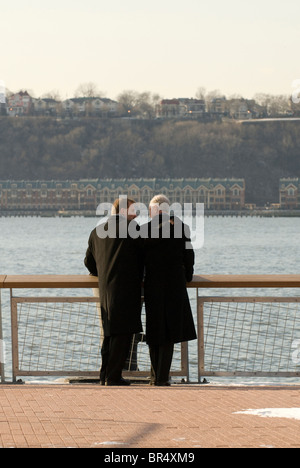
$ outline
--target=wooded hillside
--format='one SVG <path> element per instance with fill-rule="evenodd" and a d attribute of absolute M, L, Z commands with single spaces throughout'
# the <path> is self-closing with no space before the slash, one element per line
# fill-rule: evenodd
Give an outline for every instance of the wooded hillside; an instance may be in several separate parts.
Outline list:
<path fill-rule="evenodd" d="M 58 121 L 50 118 L 0 118 L 0 179 L 36 179 L 41 180 L 59 179 L 152 177 L 163 178 L 201 178 L 206 177 L 221 178 L 240 177 L 246 179 L 246 202 L 259 205 L 278 201 L 279 179 L 283 177 L 300 177 L 300 121 L 248 123 L 242 124 L 237 122 L 219 123 L 202 123 L 195 121 L 161 121 L 109 119 L 91 119 Z"/>

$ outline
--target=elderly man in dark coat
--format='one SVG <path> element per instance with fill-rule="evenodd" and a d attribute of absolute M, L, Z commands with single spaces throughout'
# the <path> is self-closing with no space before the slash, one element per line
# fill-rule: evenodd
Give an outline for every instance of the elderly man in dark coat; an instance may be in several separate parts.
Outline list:
<path fill-rule="evenodd" d="M 143 245 L 140 237 L 133 239 L 128 231 L 130 224 L 134 223 L 135 213 L 129 214 L 130 208 L 134 202 L 126 199 L 126 206 L 121 207 L 125 200 L 119 199 L 113 205 L 113 215 L 104 223 L 93 230 L 90 236 L 85 259 L 85 264 L 92 275 L 98 276 L 99 282 L 99 292 L 102 322 L 104 333 L 104 338 L 101 351 L 102 359 L 102 365 L 100 373 L 100 383 L 108 385 L 127 385 L 130 383 L 122 378 L 122 371 L 129 352 L 132 336 L 142 331 L 141 316 L 141 288 L 143 272 Z"/>
<path fill-rule="evenodd" d="M 149 237 L 145 241 L 145 288 L 146 326 L 146 338 L 149 348 L 152 368 L 151 377 L 151 383 L 158 386 L 169 386 L 169 376 L 173 355 L 175 343 L 184 342 L 197 338 L 191 309 L 186 287 L 186 282 L 192 281 L 194 262 L 194 252 L 189 239 L 190 235 L 188 226 L 184 225 L 179 218 L 169 215 L 169 201 L 164 195 L 157 195 L 150 203 L 150 215 L 152 219 L 147 228 Z M 187 249 L 187 243 L 189 243 L 189 249 Z"/>

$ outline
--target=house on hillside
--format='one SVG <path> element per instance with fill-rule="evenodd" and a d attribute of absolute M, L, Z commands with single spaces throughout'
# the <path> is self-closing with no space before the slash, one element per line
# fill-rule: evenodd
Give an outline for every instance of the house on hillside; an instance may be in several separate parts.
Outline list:
<path fill-rule="evenodd" d="M 163 99 L 160 103 L 156 108 L 156 116 L 162 118 L 196 118 L 203 115 L 206 110 L 206 105 L 204 100 L 189 98 L 180 98 L 176 99 Z"/>
<path fill-rule="evenodd" d="M 279 199 L 280 209 L 300 209 L 300 178 L 280 178 Z"/>
<path fill-rule="evenodd" d="M 255 100 L 250 100 L 242 98 L 233 98 L 235 99 L 230 99 L 226 101 L 225 107 L 227 116 L 228 116 L 234 119 L 241 120 L 255 119 L 261 117 L 265 115 L 266 109 L 256 103 Z"/>
<path fill-rule="evenodd" d="M 32 115 L 34 110 L 33 99 L 27 91 L 21 91 L 18 93 L 14 94 L 8 98 L 7 103 L 7 111 L 8 115 L 14 117 L 21 116 Z"/>
<path fill-rule="evenodd" d="M 175 118 L 180 116 L 180 104 L 179 99 L 163 99 L 157 107 L 156 110 L 157 117 L 166 118 Z"/>
<path fill-rule="evenodd" d="M 33 99 L 34 113 L 35 115 L 42 116 L 57 116 L 60 112 L 61 107 L 61 103 L 58 101 L 54 99 L 50 98 L 41 98 L 37 99 Z"/>
<path fill-rule="evenodd" d="M 212 114 L 220 116 L 224 116 L 227 114 L 227 110 L 226 106 L 227 104 L 226 97 L 224 96 L 222 97 L 217 97 L 207 101 L 207 105 L 208 111 L 211 115 Z"/>
<path fill-rule="evenodd" d="M 118 106 L 119 106 L 117 102 L 107 98 L 93 97 L 80 97 L 78 98 L 74 98 L 68 99 L 62 102 L 62 114 L 70 116 L 102 116 L 102 117 L 115 115 L 118 111 Z"/>

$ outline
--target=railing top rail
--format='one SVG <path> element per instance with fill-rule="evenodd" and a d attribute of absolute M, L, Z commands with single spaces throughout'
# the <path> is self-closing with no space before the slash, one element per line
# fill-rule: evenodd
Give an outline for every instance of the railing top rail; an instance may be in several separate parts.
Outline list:
<path fill-rule="evenodd" d="M 187 284 L 187 288 L 267 288 L 300 288 L 300 275 L 194 275 L 193 280 Z M 96 288 L 98 285 L 98 278 L 88 275 L 0 275 L 0 287 L 10 289 L 24 289 L 29 288 L 36 289 L 44 288 L 48 289 L 55 288 Z"/>
<path fill-rule="evenodd" d="M 4 281 L 4 288 L 12 289 L 16 289 L 37 288 L 37 289 L 44 288 L 48 289 L 55 288 L 93 288 L 98 286 L 98 278 L 88 275 L 7 275 Z"/>
<path fill-rule="evenodd" d="M 296 288 L 300 287 L 300 275 L 195 275 L 192 282 L 188 284 L 188 287 L 205 288 Z"/>
<path fill-rule="evenodd" d="M 4 283 L 5 281 L 6 275 L 0 275 L 0 288 L 3 288 L 4 287 Z"/>

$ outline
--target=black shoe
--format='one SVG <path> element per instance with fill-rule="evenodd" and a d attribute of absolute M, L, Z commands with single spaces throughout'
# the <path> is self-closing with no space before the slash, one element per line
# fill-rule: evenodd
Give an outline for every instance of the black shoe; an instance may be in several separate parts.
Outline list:
<path fill-rule="evenodd" d="M 171 386 L 171 383 L 167 381 L 168 382 L 157 382 L 156 381 L 155 386 L 167 386 L 167 387 Z"/>
<path fill-rule="evenodd" d="M 122 378 L 118 381 L 113 381 L 107 380 L 105 384 L 107 386 L 129 386 L 131 385 L 130 381 L 126 380 Z"/>
<path fill-rule="evenodd" d="M 105 386 L 106 383 L 105 380 L 100 380 L 100 384 L 101 386 Z"/>

